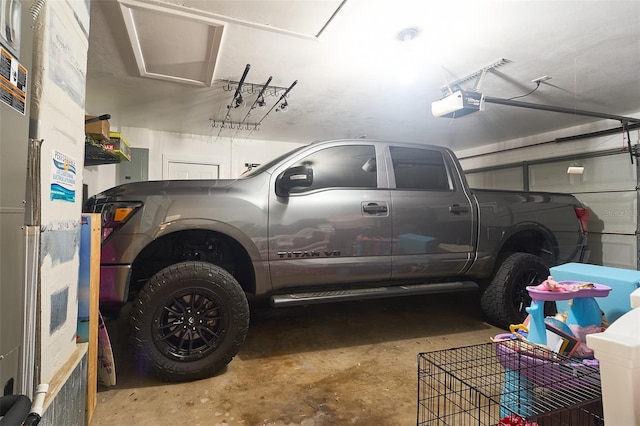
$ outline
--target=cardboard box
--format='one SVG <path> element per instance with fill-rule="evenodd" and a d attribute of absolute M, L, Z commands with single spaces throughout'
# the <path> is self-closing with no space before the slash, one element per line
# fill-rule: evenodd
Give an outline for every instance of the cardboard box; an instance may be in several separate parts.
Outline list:
<path fill-rule="evenodd" d="M 130 145 L 126 139 L 118 132 L 110 132 L 110 137 L 109 141 L 104 143 L 104 149 L 110 152 L 114 155 L 121 160 L 126 161 L 131 161 L 131 152 Z"/>
<path fill-rule="evenodd" d="M 100 120 L 93 122 L 89 123 L 85 123 L 85 134 L 91 135 L 94 139 L 104 141 L 108 141 L 110 138 L 110 125 L 108 120 Z M 85 121 L 96 117 L 97 116 L 85 115 Z"/>

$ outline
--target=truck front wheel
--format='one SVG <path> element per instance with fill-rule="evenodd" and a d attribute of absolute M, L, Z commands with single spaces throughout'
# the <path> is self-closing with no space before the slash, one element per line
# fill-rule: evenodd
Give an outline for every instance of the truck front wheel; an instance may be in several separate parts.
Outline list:
<path fill-rule="evenodd" d="M 549 270 L 540 257 L 526 253 L 513 253 L 505 258 L 496 271 L 481 298 L 481 306 L 489 323 L 507 330 L 511 324 L 518 324 L 523 322 L 527 315 L 525 308 L 530 305 L 531 299 L 525 287 L 537 285 L 549 277 Z M 546 312 L 550 307 L 545 307 Z"/>
<path fill-rule="evenodd" d="M 138 294 L 131 313 L 131 339 L 139 360 L 154 375 L 164 380 L 175 381 L 195 380 L 210 377 L 225 367 L 237 353 L 247 334 L 249 323 L 249 309 L 247 299 L 240 285 L 227 271 L 213 264 L 189 261 L 172 265 L 155 274 Z"/>

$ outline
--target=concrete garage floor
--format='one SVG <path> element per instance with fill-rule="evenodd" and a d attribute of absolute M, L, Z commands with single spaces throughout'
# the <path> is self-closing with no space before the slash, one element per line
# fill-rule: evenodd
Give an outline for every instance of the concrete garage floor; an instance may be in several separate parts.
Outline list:
<path fill-rule="evenodd" d="M 484 322 L 475 293 L 458 293 L 281 308 L 257 308 L 252 310 L 251 324 L 247 340 L 225 371 L 213 378 L 187 383 L 165 383 L 144 375 L 131 360 L 128 339 L 127 311 L 107 324 L 114 348 L 118 383 L 114 387 L 98 389 L 98 402 L 91 425 L 203 425 L 273 425 L 277 426 L 360 425 L 416 425 L 417 395 L 417 353 L 483 343 L 502 331 Z"/>

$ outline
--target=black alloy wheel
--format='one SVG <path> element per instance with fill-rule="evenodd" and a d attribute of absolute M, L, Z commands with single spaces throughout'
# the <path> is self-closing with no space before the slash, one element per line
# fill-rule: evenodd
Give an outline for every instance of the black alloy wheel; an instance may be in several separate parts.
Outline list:
<path fill-rule="evenodd" d="M 190 283 L 184 283 L 186 290 L 180 290 L 168 297 L 155 313 L 153 321 L 154 327 L 153 339 L 157 348 L 168 357 L 185 362 L 195 361 L 204 358 L 216 349 L 225 338 L 229 325 L 229 314 L 224 304 L 214 292 L 202 287 L 190 287 Z"/>
<path fill-rule="evenodd" d="M 523 322 L 528 314 L 525 309 L 531 304 L 531 299 L 526 288 L 528 286 L 536 286 L 549 277 L 549 270 L 540 257 L 527 253 L 516 252 L 506 256 L 496 270 L 489 284 L 481 296 L 481 307 L 489 323 L 508 331 L 510 324 L 519 324 Z M 553 315 L 555 311 L 555 304 L 548 301 L 545 305 L 545 315 Z"/>
<path fill-rule="evenodd" d="M 209 377 L 221 371 L 235 356 L 247 335 L 249 323 L 249 307 L 245 293 L 233 276 L 221 267 L 204 262 L 188 261 L 172 265 L 155 274 L 138 294 L 131 311 L 131 338 L 139 363 L 152 374 L 164 380 L 173 381 L 187 381 Z"/>

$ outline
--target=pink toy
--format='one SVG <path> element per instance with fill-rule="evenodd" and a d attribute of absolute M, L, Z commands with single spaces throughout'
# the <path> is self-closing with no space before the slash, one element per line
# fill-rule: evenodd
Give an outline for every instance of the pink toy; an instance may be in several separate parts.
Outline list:
<path fill-rule="evenodd" d="M 548 276 L 547 280 L 543 281 L 540 285 L 533 287 L 538 291 L 561 292 L 573 292 L 581 290 L 594 288 L 595 284 L 591 283 L 577 282 L 570 281 L 558 282 L 555 281 L 552 276 Z"/>

